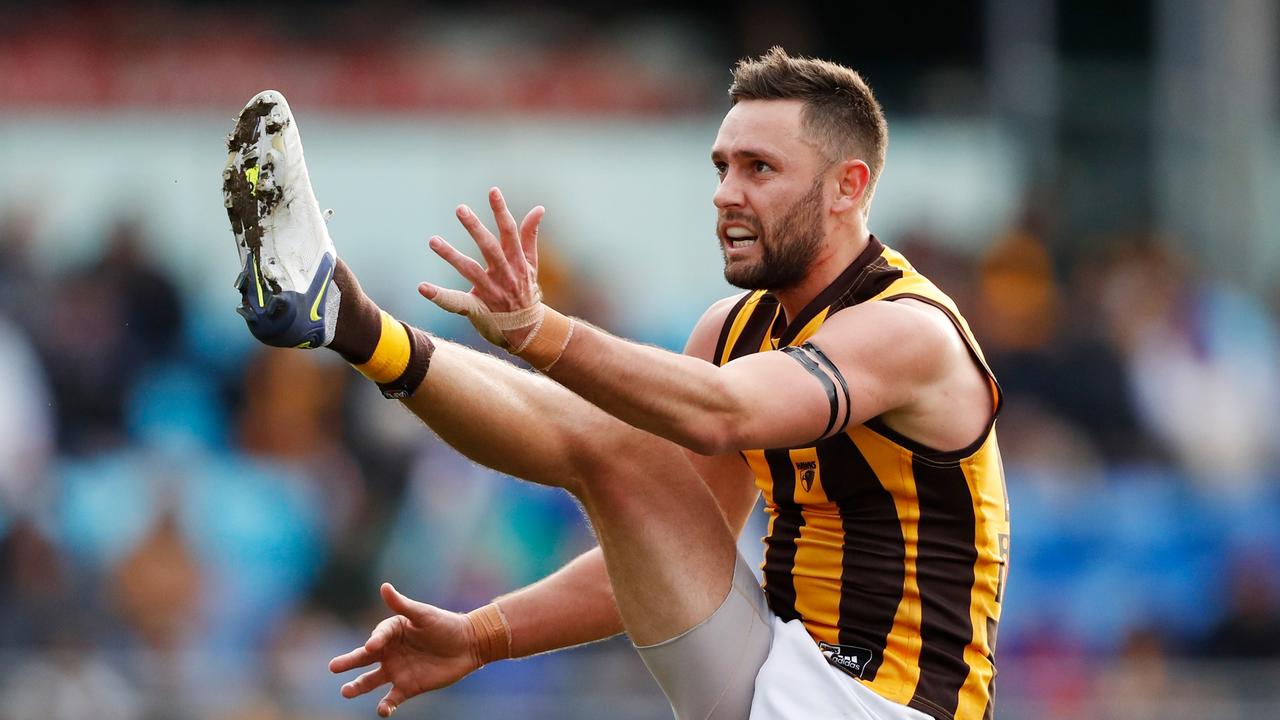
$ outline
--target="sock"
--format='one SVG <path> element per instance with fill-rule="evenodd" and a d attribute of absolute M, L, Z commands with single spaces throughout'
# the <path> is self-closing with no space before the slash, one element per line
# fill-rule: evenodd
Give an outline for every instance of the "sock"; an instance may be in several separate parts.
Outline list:
<path fill-rule="evenodd" d="M 356 277 L 342 260 L 337 259 L 332 280 L 341 293 L 333 338 L 328 345 L 359 371 L 377 384 L 385 397 L 395 399 L 409 398 L 425 378 L 435 345 L 426 333 L 397 320 L 377 306 L 363 291 Z"/>

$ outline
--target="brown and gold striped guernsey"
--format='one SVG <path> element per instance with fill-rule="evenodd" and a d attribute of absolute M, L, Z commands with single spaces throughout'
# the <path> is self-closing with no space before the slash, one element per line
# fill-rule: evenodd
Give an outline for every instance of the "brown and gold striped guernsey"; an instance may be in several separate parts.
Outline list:
<path fill-rule="evenodd" d="M 769 520 L 764 566 L 765 588 L 770 608 L 783 620 L 800 619 L 831 663 L 886 698 L 938 718 L 974 719 L 991 716 L 994 694 L 994 647 L 1009 546 L 1009 514 L 993 418 L 984 435 L 969 447 L 953 452 L 936 452 L 896 433 L 876 418 L 809 447 L 744 451 L 764 496 Z M 720 334 L 715 359 L 720 366 L 743 355 L 803 344 L 834 313 L 860 303 L 913 298 L 938 307 L 950 318 L 989 379 L 997 414 L 1002 395 L 968 326 L 952 301 L 899 254 L 872 237 L 866 250 L 788 324 L 775 297 L 764 291 L 749 292 L 732 309 Z"/>

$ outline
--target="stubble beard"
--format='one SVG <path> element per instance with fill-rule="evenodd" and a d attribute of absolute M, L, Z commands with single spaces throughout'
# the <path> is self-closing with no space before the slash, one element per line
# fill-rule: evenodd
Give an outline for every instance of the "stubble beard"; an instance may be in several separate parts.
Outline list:
<path fill-rule="evenodd" d="M 725 247 L 721 246 L 725 261 L 724 275 L 727 282 L 736 287 L 748 290 L 787 290 L 799 284 L 809 272 L 819 249 L 822 232 L 822 176 L 819 175 L 808 192 L 800 198 L 776 221 L 761 229 L 757 241 L 761 248 L 761 258 L 753 263 L 730 264 Z M 723 219 L 755 220 L 758 226 L 758 219 L 728 214 Z"/>

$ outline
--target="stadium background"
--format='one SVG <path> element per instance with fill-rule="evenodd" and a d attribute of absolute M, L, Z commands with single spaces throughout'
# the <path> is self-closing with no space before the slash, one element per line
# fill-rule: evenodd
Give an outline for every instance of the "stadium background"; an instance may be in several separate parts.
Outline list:
<path fill-rule="evenodd" d="M 576 508 L 560 495 L 498 477 L 459 458 L 325 353 L 268 352 L 253 344 L 233 310 L 235 255 L 219 195 L 224 136 L 242 103 L 266 86 L 285 91 L 300 119 L 316 189 L 341 251 L 380 303 L 410 322 L 471 342 L 468 330 L 415 296 L 417 279 L 451 279 L 424 244 L 431 233 L 464 240 L 450 209 L 500 184 L 516 207 L 546 204 L 544 279 L 553 304 L 625 335 L 676 348 L 707 303 L 727 293 L 712 230 L 710 143 L 724 109 L 731 62 L 774 45 L 846 62 L 866 74 L 890 115 L 891 144 L 871 226 L 960 301 L 1009 396 L 1000 430 L 1014 514 L 1012 569 L 999 638 L 1001 718 L 1254 718 L 1280 716 L 1280 283 L 1280 6 L 1263 0 L 1085 3 L 1045 0 L 927 3 L 899 12 L 891 4 L 647 3 L 338 3 L 94 2 L 0 3 L 0 718 L 372 718 L 375 698 L 343 702 L 324 662 L 356 644 L 383 614 L 375 590 L 382 579 L 425 601 L 463 611 L 545 574 L 592 542 Z M 569 652 L 489 667 L 447 691 L 406 704 L 397 717 L 668 718 L 663 699 L 621 638 Z M 758 525 L 742 544 L 758 556 Z"/>

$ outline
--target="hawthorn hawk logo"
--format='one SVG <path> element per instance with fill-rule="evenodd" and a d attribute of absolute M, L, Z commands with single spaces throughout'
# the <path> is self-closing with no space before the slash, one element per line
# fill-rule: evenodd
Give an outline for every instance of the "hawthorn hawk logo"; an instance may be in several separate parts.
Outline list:
<path fill-rule="evenodd" d="M 817 472 L 817 461 L 802 461 L 795 463 L 796 468 L 800 473 L 800 480 L 806 492 L 811 491 Z"/>

